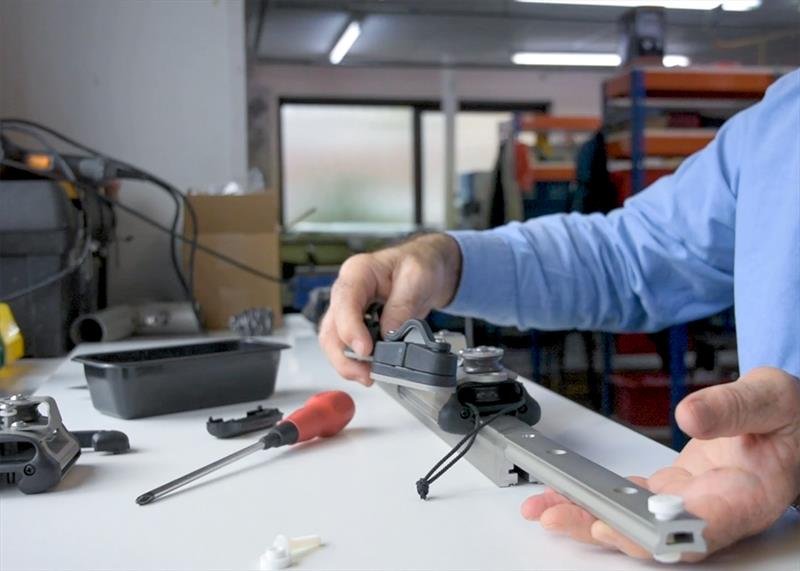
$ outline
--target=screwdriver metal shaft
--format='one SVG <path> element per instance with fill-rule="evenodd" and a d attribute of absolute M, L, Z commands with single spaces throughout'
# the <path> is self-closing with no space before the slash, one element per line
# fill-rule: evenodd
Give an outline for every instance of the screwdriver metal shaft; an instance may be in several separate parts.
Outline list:
<path fill-rule="evenodd" d="M 340 432 L 351 420 L 355 412 L 355 406 L 350 396 L 341 391 L 327 391 L 313 395 L 303 406 L 273 428 L 255 443 L 185 475 L 147 492 L 136 498 L 137 505 L 147 505 L 157 500 L 170 492 L 255 452 L 277 447 L 296 444 L 320 437 L 330 437 Z"/>
<path fill-rule="evenodd" d="M 179 488 L 240 459 L 265 448 L 264 442 L 259 441 L 255 443 L 218 460 L 145 493 L 136 498 L 136 503 L 140 505 L 146 505 Z"/>

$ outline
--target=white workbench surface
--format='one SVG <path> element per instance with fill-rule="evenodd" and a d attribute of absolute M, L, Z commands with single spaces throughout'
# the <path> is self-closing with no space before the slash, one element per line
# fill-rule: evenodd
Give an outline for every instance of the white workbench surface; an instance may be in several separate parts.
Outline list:
<path fill-rule="evenodd" d="M 348 390 L 357 403 L 356 417 L 346 431 L 334 439 L 254 455 L 149 506 L 138 507 L 133 500 L 147 490 L 254 441 L 253 435 L 226 441 L 214 439 L 205 432 L 207 416 L 240 416 L 252 403 L 130 421 L 100 415 L 92 406 L 80 366 L 67 360 L 38 392 L 56 398 L 68 429 L 120 429 L 129 435 L 134 451 L 114 457 L 85 451 L 59 488 L 45 494 L 25 496 L 9 485 L 0 487 L 0 570 L 45 569 L 257 569 L 259 556 L 277 534 L 321 534 L 325 545 L 302 558 L 297 567 L 336 569 L 610 569 L 664 568 L 657 563 L 637 560 L 552 535 L 518 515 L 521 501 L 541 488 L 531 485 L 499 489 L 465 461 L 432 486 L 432 500 L 421 502 L 413 485 L 448 448 L 382 391 L 342 382 L 323 358 L 313 331 L 300 319 L 291 319 L 282 337 L 294 347 L 283 354 L 276 393 L 266 404 L 291 412 L 317 390 L 335 388 Z M 531 383 L 527 388 L 542 405 L 543 418 L 538 428 L 566 446 L 622 474 L 647 474 L 670 462 L 674 452 Z M 800 517 L 790 512 L 770 531 L 713 558 L 703 566 L 708 569 L 800 569 Z M 86 347 L 81 352 L 96 351 L 99 347 Z"/>

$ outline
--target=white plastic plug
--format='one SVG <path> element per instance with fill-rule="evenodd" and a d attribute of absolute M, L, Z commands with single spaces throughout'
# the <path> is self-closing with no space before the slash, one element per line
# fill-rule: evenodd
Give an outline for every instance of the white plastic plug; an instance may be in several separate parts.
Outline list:
<path fill-rule="evenodd" d="M 681 556 L 682 554 L 679 552 L 672 552 L 670 553 L 654 554 L 653 556 L 654 560 L 660 563 L 669 564 L 674 564 L 680 562 Z"/>
<path fill-rule="evenodd" d="M 656 494 L 648 497 L 648 509 L 655 517 L 656 521 L 670 521 L 684 511 L 685 507 L 683 498 L 677 495 L 663 494 Z M 653 554 L 653 558 L 660 563 L 672 564 L 680 561 L 681 556 L 681 552 L 671 552 L 669 553 L 657 553 Z"/>
<path fill-rule="evenodd" d="M 648 510 L 654 515 L 656 520 L 661 521 L 667 521 L 671 520 L 684 511 L 684 501 L 682 497 L 676 495 L 662 494 L 656 494 L 648 497 Z"/>
<path fill-rule="evenodd" d="M 284 535 L 277 535 L 271 546 L 263 553 L 260 559 L 260 567 L 262 571 L 281 569 L 287 568 L 292 564 L 294 555 L 321 546 L 321 537 L 318 535 L 313 535 L 290 538 Z"/>

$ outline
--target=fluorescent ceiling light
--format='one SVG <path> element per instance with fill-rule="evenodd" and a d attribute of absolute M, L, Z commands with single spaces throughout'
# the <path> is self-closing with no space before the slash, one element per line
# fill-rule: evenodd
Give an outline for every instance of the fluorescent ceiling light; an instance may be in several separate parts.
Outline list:
<path fill-rule="evenodd" d="M 722 2 L 722 9 L 726 11 L 747 11 L 756 9 L 760 7 L 762 3 L 762 0 L 746 0 L 734 1 L 728 0 Z"/>
<path fill-rule="evenodd" d="M 746 11 L 761 7 L 762 0 L 517 0 L 518 2 L 542 4 L 567 5 L 600 6 L 623 7 L 629 8 L 646 6 L 653 7 L 662 7 L 668 9 L 701 10 L 712 10 L 721 6 L 724 11 Z"/>
<path fill-rule="evenodd" d="M 662 60 L 662 64 L 666 67 L 687 67 L 691 65 L 691 61 L 689 57 L 681 55 L 665 55 Z"/>
<path fill-rule="evenodd" d="M 545 66 L 586 67 L 618 67 L 621 63 L 621 58 L 618 54 L 608 53 L 582 53 L 532 52 L 519 52 L 512 55 L 512 63 L 519 65 Z M 686 67 L 692 63 L 689 57 L 681 55 L 665 55 L 662 62 L 665 67 Z"/>
<path fill-rule="evenodd" d="M 616 67 L 620 65 L 621 61 L 621 57 L 617 54 L 605 53 L 568 53 L 546 52 L 520 52 L 512 54 L 512 63 L 519 65 L 548 66 L 576 66 L 599 67 Z"/>
<path fill-rule="evenodd" d="M 329 61 L 335 65 L 340 63 L 361 34 L 361 28 L 360 24 L 357 20 L 353 20 L 348 25 L 334 46 L 329 55 Z"/>

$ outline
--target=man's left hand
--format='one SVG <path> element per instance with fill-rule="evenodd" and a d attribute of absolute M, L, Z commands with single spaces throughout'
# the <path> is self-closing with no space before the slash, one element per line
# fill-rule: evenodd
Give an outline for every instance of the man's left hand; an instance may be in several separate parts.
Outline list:
<path fill-rule="evenodd" d="M 756 368 L 732 383 L 711 387 L 691 394 L 681 402 L 676 412 L 677 423 L 692 439 L 682 451 L 672 466 L 658 471 L 649 478 L 631 477 L 632 481 L 657 493 L 674 494 L 684 497 L 686 510 L 705 520 L 707 524 L 704 534 L 709 549 L 706 554 L 685 554 L 684 560 L 695 561 L 771 526 L 800 494 L 800 380 L 776 368 Z M 522 515 L 531 520 L 538 520 L 545 529 L 568 535 L 579 541 L 611 547 L 634 557 L 652 557 L 646 550 L 554 491 L 549 490 L 525 500 L 522 506 Z"/>

